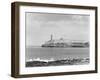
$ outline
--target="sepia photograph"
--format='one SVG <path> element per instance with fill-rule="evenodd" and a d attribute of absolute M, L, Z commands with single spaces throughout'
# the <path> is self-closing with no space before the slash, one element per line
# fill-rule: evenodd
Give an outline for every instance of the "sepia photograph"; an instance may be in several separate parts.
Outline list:
<path fill-rule="evenodd" d="M 25 55 L 26 67 L 34 67 L 51 66 L 56 66 L 67 65 L 65 66 L 72 65 L 87 65 L 89 64 L 90 56 L 89 46 L 89 42 L 90 38 L 89 39 L 90 31 L 89 33 L 90 25 L 90 15 L 74 14 L 65 14 L 47 13 L 41 13 L 27 12 L 25 13 L 25 17 L 26 25 L 25 23 L 26 29 L 26 40 Z"/>

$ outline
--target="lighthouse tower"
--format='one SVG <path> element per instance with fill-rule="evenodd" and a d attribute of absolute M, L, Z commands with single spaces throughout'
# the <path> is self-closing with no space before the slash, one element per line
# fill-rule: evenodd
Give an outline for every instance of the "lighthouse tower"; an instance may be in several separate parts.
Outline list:
<path fill-rule="evenodd" d="M 53 39 L 53 35 L 51 33 L 51 42 Z"/>

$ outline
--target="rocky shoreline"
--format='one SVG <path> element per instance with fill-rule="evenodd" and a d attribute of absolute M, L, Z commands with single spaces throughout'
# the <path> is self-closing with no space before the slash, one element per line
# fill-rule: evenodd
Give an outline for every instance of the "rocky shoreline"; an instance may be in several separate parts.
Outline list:
<path fill-rule="evenodd" d="M 89 64 L 90 61 L 89 58 L 75 58 L 71 59 L 65 59 L 61 60 L 47 61 L 40 61 L 38 60 L 26 61 L 26 67 L 37 67 L 50 66 L 55 66 L 68 65 L 80 65 Z"/>

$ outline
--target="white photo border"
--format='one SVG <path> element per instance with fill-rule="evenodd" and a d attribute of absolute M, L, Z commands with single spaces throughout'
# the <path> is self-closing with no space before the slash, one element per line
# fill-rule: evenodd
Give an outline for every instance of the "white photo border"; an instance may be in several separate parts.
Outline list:
<path fill-rule="evenodd" d="M 19 26 L 20 30 L 19 28 L 20 32 L 19 39 L 20 39 L 19 48 L 20 49 L 19 52 L 19 66 L 20 64 L 19 69 L 20 69 L 19 72 L 20 75 L 25 74 L 35 74 L 50 73 L 64 72 L 68 72 L 83 71 L 88 71 L 95 70 L 95 10 L 83 9 L 64 8 L 48 7 L 43 7 L 33 6 L 35 7 L 31 6 L 20 6 L 19 9 L 19 15 L 20 13 L 19 19 L 20 23 Z M 50 67 L 52 66 L 48 67 L 33 67 L 31 68 L 25 67 L 25 12 L 36 12 L 43 13 L 41 12 L 50 13 L 54 13 L 69 14 L 83 14 L 90 15 L 90 61 L 89 65 L 80 65 L 62 66 Z"/>

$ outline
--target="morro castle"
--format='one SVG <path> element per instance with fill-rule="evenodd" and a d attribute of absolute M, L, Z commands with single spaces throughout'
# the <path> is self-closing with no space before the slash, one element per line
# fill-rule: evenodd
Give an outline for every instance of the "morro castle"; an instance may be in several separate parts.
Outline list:
<path fill-rule="evenodd" d="M 40 46 L 45 47 L 59 47 L 63 48 L 70 47 L 89 47 L 89 42 L 83 41 L 71 41 L 69 42 L 62 38 L 58 39 L 53 39 L 53 35 L 52 34 L 50 40 L 45 42 L 45 43 Z"/>

